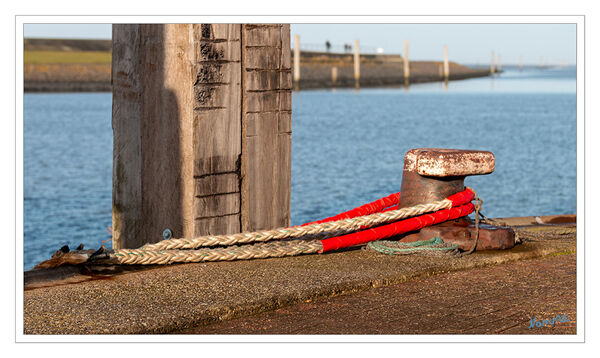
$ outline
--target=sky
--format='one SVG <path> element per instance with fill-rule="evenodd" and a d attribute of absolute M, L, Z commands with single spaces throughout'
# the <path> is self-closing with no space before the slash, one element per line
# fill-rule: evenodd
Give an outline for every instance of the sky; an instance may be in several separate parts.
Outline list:
<path fill-rule="evenodd" d="M 402 54 L 404 50 L 404 40 L 409 40 L 409 58 L 416 60 L 443 60 L 443 46 L 447 44 L 450 61 L 468 64 L 486 64 L 490 62 L 492 51 L 501 57 L 502 64 L 517 64 L 521 55 L 525 64 L 539 65 L 541 61 L 550 64 L 558 64 L 564 61 L 568 64 L 576 64 L 576 24 L 571 24 L 291 24 L 292 44 L 296 34 L 300 35 L 301 48 L 308 50 L 323 50 L 326 41 L 330 41 L 333 50 L 343 51 L 343 43 L 353 44 L 355 39 L 359 39 L 359 47 L 366 52 L 382 51 L 389 54 Z M 25 24 L 24 37 L 111 39 L 111 24 Z"/>

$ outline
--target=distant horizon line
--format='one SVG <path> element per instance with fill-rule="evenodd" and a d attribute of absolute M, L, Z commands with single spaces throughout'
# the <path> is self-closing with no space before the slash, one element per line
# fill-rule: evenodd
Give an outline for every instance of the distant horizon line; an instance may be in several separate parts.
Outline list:
<path fill-rule="evenodd" d="M 23 36 L 24 40 L 27 39 L 60 40 L 73 40 L 96 41 L 112 41 L 112 37 L 108 38 L 72 37 L 56 37 L 34 36 L 35 37 L 27 36 Z M 485 66 L 487 64 L 485 62 L 459 62 L 450 60 L 450 62 L 456 62 L 464 65 L 468 65 Z M 540 67 L 539 62 L 533 63 L 532 62 L 526 63 L 524 61 L 523 66 L 526 67 Z M 546 64 L 542 67 L 562 67 L 562 62 L 557 65 L 555 61 L 551 64 Z M 410 61 L 420 61 L 429 62 L 444 61 L 442 60 L 420 59 L 414 59 Z M 518 67 L 520 63 L 503 63 L 502 66 L 514 66 Z M 402 53 L 391 53 L 381 53 L 381 55 L 398 55 L 403 56 Z M 574 63 L 566 62 L 566 66 L 575 66 L 578 64 Z M 327 52 L 325 51 L 318 51 L 302 50 L 300 51 L 315 52 Z M 366 53 L 364 54 L 375 55 L 372 53 Z M 487 65 L 492 65 L 489 61 Z M 343 52 L 338 54 L 344 54 Z"/>

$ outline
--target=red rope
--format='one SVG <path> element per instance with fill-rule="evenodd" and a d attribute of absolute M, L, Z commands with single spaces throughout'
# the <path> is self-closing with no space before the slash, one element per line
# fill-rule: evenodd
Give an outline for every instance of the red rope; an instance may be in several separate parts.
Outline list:
<path fill-rule="evenodd" d="M 399 197 L 400 193 L 395 193 L 388 196 L 345 212 L 321 220 L 310 222 L 300 225 L 302 226 L 327 222 L 351 218 L 367 215 L 379 212 L 383 212 L 398 209 L 397 205 L 399 204 Z M 461 205 L 471 201 L 474 199 L 474 194 L 468 187 L 465 190 L 456 194 L 452 195 L 447 198 L 452 201 L 453 207 Z"/>
<path fill-rule="evenodd" d="M 337 215 L 320 220 L 307 223 L 300 226 L 302 226 L 327 222 L 340 220 L 344 219 L 353 218 L 359 216 L 369 215 L 384 210 L 384 209 L 393 205 L 398 205 L 399 201 L 399 193 L 395 193 L 388 196 L 345 212 L 341 213 Z"/>
<path fill-rule="evenodd" d="M 474 211 L 474 206 L 470 202 L 475 198 L 475 193 L 468 188 L 460 192 L 450 196 L 447 199 L 451 200 L 453 208 L 444 210 L 407 219 L 367 230 L 357 232 L 350 234 L 322 240 L 323 250 L 321 253 L 385 238 L 415 230 L 467 215 Z M 342 213 L 320 220 L 306 223 L 301 225 L 302 226 L 327 222 L 345 219 L 398 209 L 400 193 L 395 193 L 372 202 Z"/>
<path fill-rule="evenodd" d="M 398 206 L 393 206 L 389 207 L 385 209 L 381 210 L 381 212 L 385 212 L 393 210 L 397 210 L 399 209 Z"/>
<path fill-rule="evenodd" d="M 467 188 L 461 192 L 452 195 L 447 198 L 447 199 L 452 201 L 452 206 L 455 207 L 461 205 L 463 205 L 474 200 L 475 196 L 475 193 L 469 188 Z"/>
<path fill-rule="evenodd" d="M 320 253 L 326 252 L 390 237 L 412 231 L 418 230 L 424 227 L 434 225 L 448 220 L 452 220 L 469 214 L 474 211 L 474 206 L 471 202 L 467 204 L 443 210 L 403 220 L 374 228 L 345 235 L 322 240 L 323 249 Z"/>

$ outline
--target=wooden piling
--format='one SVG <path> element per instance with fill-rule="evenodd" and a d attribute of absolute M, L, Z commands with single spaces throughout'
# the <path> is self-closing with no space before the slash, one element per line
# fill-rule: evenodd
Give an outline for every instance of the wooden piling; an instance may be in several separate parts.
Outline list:
<path fill-rule="evenodd" d="M 523 58 L 521 55 L 519 58 L 519 70 L 522 71 L 523 69 Z"/>
<path fill-rule="evenodd" d="M 358 86 L 360 77 L 360 63 L 359 44 L 359 40 L 355 38 L 354 45 L 354 76 L 357 87 Z"/>
<path fill-rule="evenodd" d="M 501 54 L 498 54 L 498 72 L 501 72 L 502 70 L 501 58 Z"/>
<path fill-rule="evenodd" d="M 245 61 L 242 71 L 245 75 L 244 80 L 244 96 L 243 121 L 247 128 L 243 143 L 246 150 L 242 157 L 242 204 L 241 231 L 255 231 L 261 229 L 290 226 L 291 153 L 292 109 L 292 83 L 290 63 L 290 24 L 273 25 L 243 25 L 243 32 Z"/>
<path fill-rule="evenodd" d="M 403 62 L 404 66 L 404 77 L 406 83 L 409 80 L 410 76 L 409 57 L 409 44 L 407 39 L 405 39 L 404 44 L 404 57 Z"/>
<path fill-rule="evenodd" d="M 295 36 L 294 47 L 294 71 L 293 69 L 294 76 L 294 82 L 297 88 L 300 80 L 300 37 L 297 33 Z"/>
<path fill-rule="evenodd" d="M 449 78 L 449 67 L 448 56 L 448 52 L 447 45 L 444 45 L 444 76 L 445 80 L 448 80 Z"/>
<path fill-rule="evenodd" d="M 331 69 L 331 75 L 332 83 L 335 85 L 337 81 L 338 74 L 338 70 L 337 66 L 333 66 Z"/>
<path fill-rule="evenodd" d="M 291 93 L 292 81 L 290 63 L 289 25 L 190 24 L 146 25 L 113 25 L 113 59 L 112 63 L 114 152 L 113 156 L 113 248 L 134 248 L 161 240 L 164 229 L 170 229 L 175 237 L 191 237 L 209 234 L 223 234 L 289 225 L 291 170 Z"/>
<path fill-rule="evenodd" d="M 493 77 L 495 73 L 495 55 L 493 50 L 491 53 L 491 57 L 490 72 Z"/>

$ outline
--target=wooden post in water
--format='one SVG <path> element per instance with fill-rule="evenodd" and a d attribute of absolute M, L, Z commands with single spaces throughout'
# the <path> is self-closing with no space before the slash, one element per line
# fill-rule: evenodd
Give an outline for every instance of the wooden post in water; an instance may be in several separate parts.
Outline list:
<path fill-rule="evenodd" d="M 338 74 L 338 70 L 337 66 L 333 66 L 331 69 L 332 84 L 333 83 L 335 85 L 337 81 Z"/>
<path fill-rule="evenodd" d="M 404 66 L 404 76 L 405 84 L 409 82 L 410 76 L 409 55 L 409 44 L 407 39 L 405 39 L 404 44 L 404 57 L 403 62 Z"/>
<path fill-rule="evenodd" d="M 523 58 L 521 55 L 519 58 L 519 70 L 522 71 L 523 69 Z"/>
<path fill-rule="evenodd" d="M 448 52 L 447 45 L 444 45 L 444 77 L 445 81 L 448 81 L 449 77 L 449 67 L 448 56 Z"/>
<path fill-rule="evenodd" d="M 501 58 L 501 54 L 498 54 L 498 72 L 501 72 L 502 70 Z"/>
<path fill-rule="evenodd" d="M 163 239 L 163 232 L 168 228 L 176 238 L 289 226 L 291 169 L 291 82 L 289 25 L 191 24 L 143 25 L 113 24 L 113 58 L 112 62 L 114 151 L 113 156 L 113 248 L 134 248 Z"/>
<path fill-rule="evenodd" d="M 354 44 L 354 71 L 355 85 L 357 89 L 359 87 L 360 71 L 360 60 L 359 47 L 359 43 L 358 39 L 355 39 Z"/>
<path fill-rule="evenodd" d="M 294 47 L 294 68 L 293 72 L 294 76 L 294 82 L 296 90 L 299 88 L 300 74 L 300 37 L 297 33 L 295 36 Z"/>
<path fill-rule="evenodd" d="M 493 77 L 495 73 L 495 58 L 494 51 L 492 51 L 491 54 L 491 59 L 490 72 L 492 76 Z"/>

